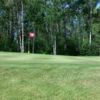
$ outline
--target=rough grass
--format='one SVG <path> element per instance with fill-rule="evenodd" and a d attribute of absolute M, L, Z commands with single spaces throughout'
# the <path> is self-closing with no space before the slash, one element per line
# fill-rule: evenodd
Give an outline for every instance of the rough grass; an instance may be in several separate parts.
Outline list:
<path fill-rule="evenodd" d="M 100 57 L 78 57 L 62 56 L 42 55 L 25 54 L 13 53 L 5 53 L 1 52 L 0 55 L 0 100 L 100 100 Z"/>

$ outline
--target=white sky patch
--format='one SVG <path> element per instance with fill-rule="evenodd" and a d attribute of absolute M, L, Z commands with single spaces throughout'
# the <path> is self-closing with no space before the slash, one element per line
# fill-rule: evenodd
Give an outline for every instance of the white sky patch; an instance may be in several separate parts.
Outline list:
<path fill-rule="evenodd" d="M 65 8 L 69 8 L 69 5 L 67 4 L 66 3 Z"/>
<path fill-rule="evenodd" d="M 100 1 L 98 4 L 97 2 L 96 9 L 100 9 Z"/>

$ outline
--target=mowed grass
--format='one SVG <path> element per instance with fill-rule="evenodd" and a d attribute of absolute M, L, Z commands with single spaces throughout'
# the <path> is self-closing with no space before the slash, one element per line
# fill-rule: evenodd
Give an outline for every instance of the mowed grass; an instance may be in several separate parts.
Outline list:
<path fill-rule="evenodd" d="M 62 56 L 42 55 L 27 54 L 13 53 L 7 53 L 1 52 L 0 55 L 0 100 L 100 100 L 100 57 L 84 57 Z"/>

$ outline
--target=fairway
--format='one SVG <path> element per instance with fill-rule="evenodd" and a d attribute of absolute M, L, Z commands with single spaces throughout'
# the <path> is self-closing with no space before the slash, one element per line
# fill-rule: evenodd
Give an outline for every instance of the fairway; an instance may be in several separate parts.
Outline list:
<path fill-rule="evenodd" d="M 7 53 L 1 52 L 0 55 L 0 100 L 100 100 L 100 57 L 82 57 L 64 56 L 42 55 L 36 54 L 29 54 L 11 53 Z"/>

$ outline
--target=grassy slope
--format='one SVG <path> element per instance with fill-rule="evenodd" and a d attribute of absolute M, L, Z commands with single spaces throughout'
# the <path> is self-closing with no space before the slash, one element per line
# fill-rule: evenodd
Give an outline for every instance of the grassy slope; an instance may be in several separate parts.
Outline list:
<path fill-rule="evenodd" d="M 21 54 L 14 53 L 0 53 L 0 100 L 100 100 L 100 58 L 98 57 L 73 57 L 44 55 Z"/>

